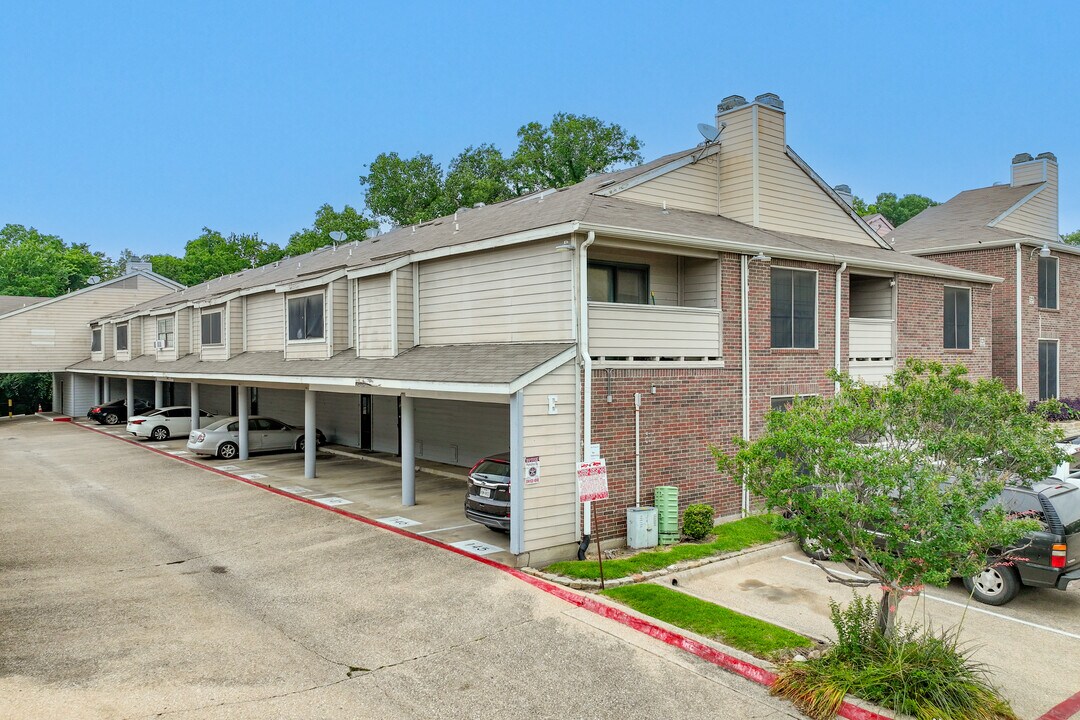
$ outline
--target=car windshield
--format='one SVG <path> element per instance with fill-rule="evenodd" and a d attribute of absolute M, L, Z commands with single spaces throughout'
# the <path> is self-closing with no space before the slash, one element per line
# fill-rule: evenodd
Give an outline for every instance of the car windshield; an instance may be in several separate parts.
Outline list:
<path fill-rule="evenodd" d="M 474 475 L 482 475 L 492 480 L 508 479 L 510 476 L 510 464 L 486 459 L 481 461 L 473 472 Z"/>

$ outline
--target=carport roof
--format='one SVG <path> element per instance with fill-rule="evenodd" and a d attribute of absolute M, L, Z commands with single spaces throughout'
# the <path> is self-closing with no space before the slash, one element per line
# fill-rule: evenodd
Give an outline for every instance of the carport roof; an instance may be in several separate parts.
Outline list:
<path fill-rule="evenodd" d="M 127 361 L 110 360 L 100 361 L 85 360 L 70 367 L 70 371 L 80 373 L 188 380 L 217 380 L 243 382 L 261 382 L 382 387 L 405 390 L 412 388 L 434 389 L 438 386 L 485 392 L 513 392 L 564 363 L 573 356 L 575 346 L 570 343 L 501 343 L 414 347 L 392 358 L 356 358 L 354 350 L 346 350 L 328 359 L 285 360 L 282 352 L 245 352 L 223 361 L 202 361 L 197 354 L 186 355 L 173 362 L 158 362 L 154 356 L 143 356 Z"/>

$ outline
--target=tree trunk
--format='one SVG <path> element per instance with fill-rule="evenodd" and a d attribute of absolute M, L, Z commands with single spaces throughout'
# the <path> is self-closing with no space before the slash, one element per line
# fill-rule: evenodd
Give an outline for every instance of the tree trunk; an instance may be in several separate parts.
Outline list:
<path fill-rule="evenodd" d="M 883 587 L 883 594 L 879 605 L 878 622 L 878 630 L 887 639 L 892 639 L 895 632 L 895 621 L 899 603 L 902 598 L 901 592 L 896 588 Z"/>

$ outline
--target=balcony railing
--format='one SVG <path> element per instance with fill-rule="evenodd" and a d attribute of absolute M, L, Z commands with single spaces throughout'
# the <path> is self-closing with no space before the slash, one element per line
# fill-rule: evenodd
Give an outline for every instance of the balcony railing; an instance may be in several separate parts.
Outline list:
<path fill-rule="evenodd" d="M 589 302 L 589 348 L 591 356 L 615 359 L 689 359 L 706 360 L 719 358 L 722 354 L 722 313 L 719 309 Z"/>
<path fill-rule="evenodd" d="M 860 379 L 871 384 L 882 384 L 895 369 L 893 333 L 894 335 L 894 321 L 889 319 L 849 318 L 849 373 L 853 378 Z"/>

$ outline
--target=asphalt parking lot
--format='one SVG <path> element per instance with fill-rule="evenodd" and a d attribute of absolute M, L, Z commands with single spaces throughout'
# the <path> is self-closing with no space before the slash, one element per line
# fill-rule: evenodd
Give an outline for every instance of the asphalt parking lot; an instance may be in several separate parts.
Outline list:
<path fill-rule="evenodd" d="M 371 459 L 345 448 L 335 451 L 319 450 L 315 479 L 305 479 L 303 453 L 283 452 L 254 454 L 246 461 L 229 461 L 194 454 L 186 450 L 186 437 L 159 441 L 136 438 L 125 430 L 125 424 L 107 426 L 81 418 L 75 421 L 85 427 L 187 460 L 235 474 L 255 482 L 331 506 L 340 507 L 399 528 L 427 536 L 503 563 L 527 562 L 527 555 L 519 559 L 509 553 L 508 536 L 465 518 L 463 506 L 468 469 L 430 463 L 431 468 L 416 472 L 416 506 L 406 507 L 401 506 L 401 487 L 400 464 L 391 459 L 375 456 Z"/>
<path fill-rule="evenodd" d="M 1024 588 L 1016 599 L 1001 608 L 968 601 L 968 594 L 958 579 L 946 588 L 928 588 L 920 598 L 906 598 L 899 608 L 903 621 L 934 627 L 962 625 L 961 643 L 970 646 L 974 658 L 990 667 L 994 679 L 1021 718 L 1037 718 L 1080 691 L 1080 586 L 1072 585 L 1068 591 Z M 829 615 L 829 600 L 846 604 L 854 590 L 827 580 L 792 543 L 770 557 L 738 565 L 726 564 L 678 575 L 679 589 L 730 608 L 818 638 L 834 638 Z M 881 597 L 878 589 L 860 590 Z M 846 571 L 843 565 L 832 563 L 837 570 Z"/>

